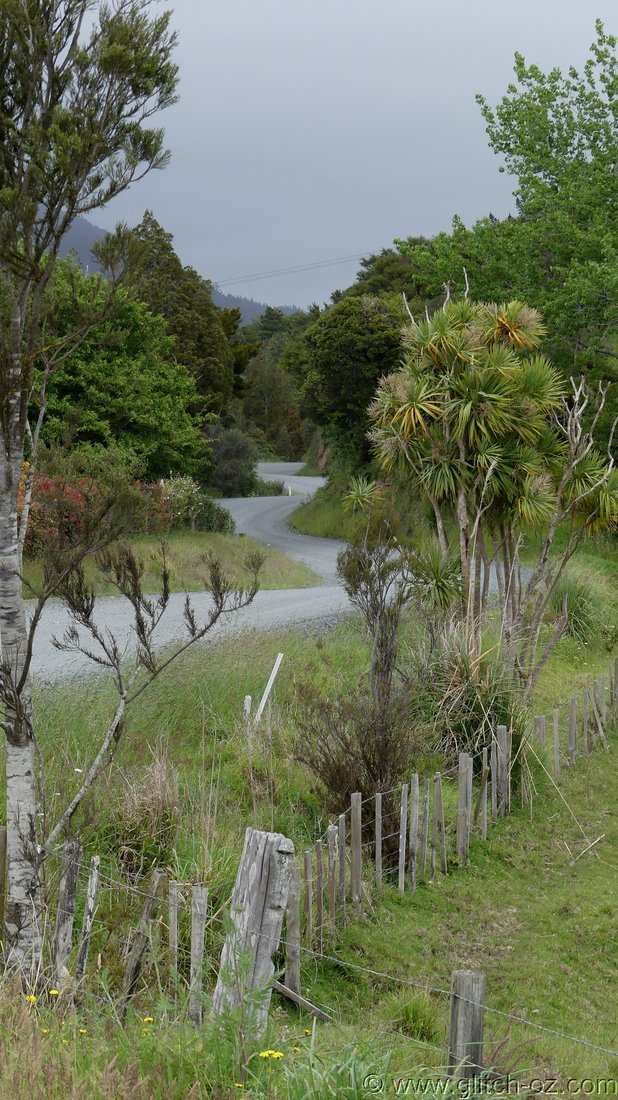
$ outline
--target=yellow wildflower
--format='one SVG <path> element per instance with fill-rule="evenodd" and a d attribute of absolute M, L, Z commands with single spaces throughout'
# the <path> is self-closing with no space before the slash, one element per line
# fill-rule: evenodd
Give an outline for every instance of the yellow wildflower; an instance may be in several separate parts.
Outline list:
<path fill-rule="evenodd" d="M 59 996 L 59 991 L 60 990 L 53 988 L 49 990 L 49 994 L 51 997 L 55 997 Z"/>
<path fill-rule="evenodd" d="M 30 995 L 26 995 L 25 999 L 27 1003 L 31 1004 L 35 1004 L 37 1001 L 37 997 L 33 994 L 28 994 Z"/>
<path fill-rule="evenodd" d="M 279 1059 L 283 1057 L 283 1052 L 277 1051 L 271 1049 L 267 1049 L 267 1050 L 260 1052 L 259 1056 L 262 1058 L 275 1059 Z"/>
<path fill-rule="evenodd" d="M 309 1036 L 311 1033 L 310 1029 L 304 1029 L 304 1034 L 307 1036 Z"/>
<path fill-rule="evenodd" d="M 62 1042 L 64 1045 L 68 1045 L 68 1040 L 64 1038 L 63 1037 Z"/>
<path fill-rule="evenodd" d="M 84 1028 L 80 1028 L 79 1030 L 79 1034 L 83 1035 L 87 1033 L 87 1029 Z"/>
<path fill-rule="evenodd" d="M 150 1023 L 154 1022 L 154 1018 L 150 1016 L 147 1016 L 143 1018 L 143 1023 L 149 1024 Z"/>
<path fill-rule="evenodd" d="M 41 1030 L 42 1034 L 46 1035 L 49 1034 L 49 1028 L 42 1028 Z"/>
<path fill-rule="evenodd" d="M 301 1047 L 297 1046 L 295 1046 L 291 1048 L 294 1053 L 298 1053 L 301 1052 Z"/>

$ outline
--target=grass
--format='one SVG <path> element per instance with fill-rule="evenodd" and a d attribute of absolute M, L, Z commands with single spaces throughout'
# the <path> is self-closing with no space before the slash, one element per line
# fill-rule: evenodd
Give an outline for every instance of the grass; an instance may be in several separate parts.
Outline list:
<path fill-rule="evenodd" d="M 249 552 L 259 550 L 265 558 L 261 574 L 261 588 L 267 590 L 308 587 L 318 584 L 320 579 L 309 567 L 290 558 L 280 551 L 256 542 L 247 536 L 185 531 L 169 533 L 165 538 L 168 549 L 168 564 L 170 568 L 172 590 L 192 592 L 204 590 L 206 573 L 202 560 L 204 555 L 211 552 L 221 560 L 227 572 L 239 586 L 246 582 L 247 576 L 242 564 Z M 144 588 L 149 594 L 160 590 L 160 540 L 153 536 L 135 536 L 130 541 L 145 565 Z M 87 558 L 85 564 L 87 578 L 98 595 L 114 594 L 116 590 L 100 575 L 92 558 Z M 41 562 L 28 559 L 25 563 L 25 579 L 36 590 L 40 587 L 42 574 Z"/>
<path fill-rule="evenodd" d="M 479 968 L 487 973 L 487 1006 L 611 1049 L 618 1048 L 616 1016 L 618 819 L 613 793 L 618 785 L 618 743 L 614 735 L 610 752 L 597 749 L 574 770 L 563 769 L 558 790 L 537 762 L 531 763 L 535 787 L 532 808 L 516 804 L 512 815 L 493 828 L 486 843 L 473 839 L 468 869 L 451 862 L 449 875 L 402 897 L 388 884 L 370 914 L 327 942 L 326 953 L 393 978 L 386 979 L 334 963 L 303 959 L 303 993 L 333 1010 L 335 1024 L 318 1024 L 312 1037 L 303 1032 L 312 1025 L 284 1003 L 274 1004 L 264 1045 L 285 1052 L 281 1062 L 250 1061 L 257 1078 L 245 1081 L 246 1095 L 291 1099 L 338 1094 L 323 1077 L 338 1064 L 401 1077 L 421 1066 L 443 1066 L 449 999 L 428 989 L 448 990 L 452 968 Z M 320 791 L 293 758 L 294 706 L 299 682 L 310 681 L 328 695 L 365 679 L 369 652 L 360 624 L 349 619 L 323 635 L 291 631 L 233 639 L 194 650 L 162 676 L 130 713 L 126 735 L 110 775 L 86 803 L 82 820 L 87 855 L 100 853 L 105 876 L 127 883 L 129 873 L 140 883 L 155 862 L 179 882 L 187 905 L 193 880 L 209 883 L 209 911 L 217 918 L 229 902 L 245 826 L 282 831 L 301 853 L 326 826 Z M 139 899 L 104 879 L 91 952 L 90 995 L 64 1026 L 43 1004 L 23 1022 L 24 1004 L 10 990 L 0 997 L 0 1026 L 8 1053 L 0 1064 L 0 1095 L 35 1096 L 45 1079 L 48 1096 L 78 1097 L 77 1083 L 89 1082 L 92 1097 L 237 1095 L 232 1020 L 227 1038 L 172 1021 L 171 1006 L 162 993 L 167 967 L 162 929 L 156 967 L 148 961 L 126 1032 L 119 1031 L 106 990 L 119 988 L 124 937 L 139 915 Z M 36 692 L 50 823 L 77 785 L 114 705 L 113 693 L 99 680 Z M 487 1013 L 487 1057 L 495 1067 L 526 1077 L 618 1078 L 618 1058 Z M 608 667 L 611 637 L 600 631 L 587 646 L 573 637 L 562 638 L 543 675 L 533 709 L 546 712 Z M 618 621 L 618 555 L 599 558 L 587 547 L 585 574 L 607 629 Z M 241 718 L 244 695 L 258 700 L 278 651 L 286 654 L 276 684 L 270 730 L 264 722 L 250 742 Z M 211 918 L 206 932 L 206 990 L 212 990 L 223 927 Z M 180 913 L 180 973 L 188 974 L 189 915 Z M 454 817 L 453 792 L 448 784 L 444 794 L 451 827 Z M 366 1096 L 361 1086 L 340 1096 Z M 59 872 L 53 861 L 48 870 L 52 883 Z M 587 854 L 586 844 L 602 837 Z"/>
<path fill-rule="evenodd" d="M 358 517 L 344 511 L 339 490 L 328 484 L 318 490 L 311 500 L 294 511 L 288 521 L 290 526 L 301 533 L 314 536 L 349 540 L 359 528 L 360 522 Z"/>

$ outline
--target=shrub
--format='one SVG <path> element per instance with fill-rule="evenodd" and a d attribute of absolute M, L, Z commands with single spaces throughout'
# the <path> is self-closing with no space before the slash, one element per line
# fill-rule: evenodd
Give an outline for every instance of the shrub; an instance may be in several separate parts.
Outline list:
<path fill-rule="evenodd" d="M 160 491 L 168 516 L 169 529 L 175 530 L 186 529 L 227 533 L 234 533 L 235 527 L 234 522 L 229 512 L 201 490 L 199 484 L 188 476 L 175 476 L 161 482 Z"/>
<path fill-rule="evenodd" d="M 227 430 L 218 426 L 210 428 L 212 467 L 209 477 L 209 483 L 225 497 L 237 497 L 250 496 L 255 490 L 257 479 L 255 468 L 257 460 L 257 451 L 251 439 L 238 429 Z"/>
<path fill-rule="evenodd" d="M 552 616 L 560 618 L 566 600 L 568 619 L 565 632 L 583 643 L 589 643 L 599 630 L 602 616 L 597 593 L 591 583 L 584 577 L 574 572 L 564 573 L 552 595 L 550 608 Z"/>
<path fill-rule="evenodd" d="M 255 487 L 252 493 L 253 496 L 278 496 L 284 494 L 285 486 L 283 480 L 273 480 L 258 478 L 257 477 Z"/>

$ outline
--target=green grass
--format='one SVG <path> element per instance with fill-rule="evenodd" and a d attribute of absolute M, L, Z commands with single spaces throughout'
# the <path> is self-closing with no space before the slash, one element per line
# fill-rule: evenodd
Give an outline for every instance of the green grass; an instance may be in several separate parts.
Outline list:
<path fill-rule="evenodd" d="M 309 681 L 328 695 L 365 681 L 370 653 L 360 623 L 350 619 L 322 636 L 291 631 L 233 639 L 194 650 L 164 674 L 130 713 L 125 738 L 109 776 L 87 801 L 81 820 L 88 855 L 98 852 L 106 875 L 119 880 L 125 871 L 146 873 L 157 862 L 182 884 L 188 902 L 192 880 L 209 883 L 209 911 L 219 915 L 229 901 L 246 825 L 282 831 L 301 853 L 326 826 L 320 791 L 293 757 L 294 707 L 299 682 Z M 558 791 L 538 763 L 531 763 L 535 786 L 532 808 L 516 803 L 513 814 L 491 830 L 487 843 L 473 838 L 469 868 L 460 870 L 451 860 L 449 875 L 402 897 L 387 885 L 370 914 L 326 943 L 326 950 L 345 961 L 430 988 L 448 989 L 453 968 L 480 968 L 487 973 L 487 1006 L 615 1050 L 618 1043 L 616 1018 L 618 818 L 614 793 L 618 784 L 618 743 L 614 734 L 609 753 L 597 748 L 572 771 L 563 768 Z M 198 1078 L 206 1095 L 233 1096 L 234 1058 L 227 1040 L 168 1020 L 169 1006 L 156 988 L 167 973 L 163 929 L 157 969 L 148 961 L 126 1037 L 115 1026 L 104 989 L 119 987 L 123 938 L 139 916 L 139 899 L 108 884 L 102 889 L 91 953 L 90 990 L 105 1003 L 87 999 L 77 1017 L 71 1017 L 67 1051 L 57 1019 L 39 1020 L 29 1047 L 50 1084 L 49 1096 L 71 1097 L 66 1080 L 98 1082 L 91 1096 L 123 1096 L 124 1082 L 149 1081 L 145 1096 L 184 1097 Z M 390 1054 L 392 1074 L 404 1075 L 423 1065 L 443 1066 L 447 1026 L 447 997 L 338 965 L 304 959 L 303 993 L 333 1010 L 335 1024 L 318 1024 L 314 1040 L 303 1033 L 312 1024 L 285 1004 L 274 1004 L 264 1046 L 284 1050 L 286 1059 L 268 1066 L 254 1059 L 259 1081 L 246 1083 L 247 1094 L 280 1098 L 334 1094 L 316 1083 L 312 1093 L 299 1091 L 312 1072 L 311 1042 L 324 1069 L 352 1057 L 360 1067 L 379 1065 Z M 51 822 L 79 783 L 80 772 L 91 759 L 114 705 L 113 692 L 94 679 L 35 694 Z M 490 1012 L 487 1017 L 487 1056 L 499 1069 L 527 1076 L 618 1077 L 618 1058 L 533 1030 Z M 567 636 L 559 644 L 542 677 L 533 710 L 546 712 L 608 667 L 610 640 L 601 632 L 587 645 Z M 585 574 L 608 626 L 618 620 L 618 555 L 601 558 L 588 547 Z M 258 700 L 278 651 L 286 654 L 275 687 L 271 730 L 264 724 L 249 743 L 241 716 L 244 695 Z M 14 1005 L 0 1000 L 0 1029 L 14 1038 L 0 1075 L 3 1094 L 21 1097 L 8 1069 L 18 1078 L 27 1031 L 11 1022 Z M 208 924 L 206 989 L 211 991 L 223 934 L 217 920 Z M 188 968 L 189 916 L 180 914 L 180 969 L 184 977 Z M 444 784 L 451 847 L 455 807 L 452 785 Z M 115 1056 L 116 1066 L 105 1085 L 106 1065 Z M 88 1029 L 87 1043 L 74 1029 L 79 1022 Z M 145 1015 L 155 1016 L 154 1026 L 140 1026 Z M 172 799 L 165 802 L 165 781 L 172 785 Z M 603 838 L 585 855 L 587 842 Z M 34 1083 L 23 1095 L 37 1096 Z M 294 1079 L 285 1083 L 285 1066 Z"/>
<path fill-rule="evenodd" d="M 290 526 L 301 533 L 314 536 L 350 540 L 358 530 L 361 522 L 358 517 L 344 511 L 339 490 L 328 484 L 317 491 L 311 500 L 294 511 L 288 521 Z"/>
<path fill-rule="evenodd" d="M 168 563 L 171 573 L 171 586 L 174 591 L 203 591 L 207 574 L 202 560 L 204 555 L 211 552 L 220 559 L 228 575 L 239 585 L 247 582 L 247 574 L 243 564 L 248 552 L 259 550 L 266 557 L 261 573 L 261 588 L 268 590 L 314 586 L 319 583 L 319 577 L 307 566 L 293 560 L 281 552 L 257 542 L 243 535 L 229 535 L 189 531 L 169 533 L 165 538 L 168 549 Z M 136 552 L 145 564 L 144 589 L 148 594 L 160 590 L 160 540 L 153 536 L 136 536 L 130 540 Z M 116 590 L 100 575 L 92 558 L 86 558 L 85 565 L 87 578 L 99 595 L 114 594 Z M 41 584 L 42 564 L 36 560 L 26 560 L 24 569 L 26 581 L 37 590 Z"/>

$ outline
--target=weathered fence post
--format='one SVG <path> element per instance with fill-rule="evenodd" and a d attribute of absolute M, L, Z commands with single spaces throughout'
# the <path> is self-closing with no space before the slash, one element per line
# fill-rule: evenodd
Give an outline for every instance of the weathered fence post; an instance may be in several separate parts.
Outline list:
<path fill-rule="evenodd" d="M 129 1001 L 135 989 L 141 968 L 142 959 L 148 943 L 151 926 L 160 904 L 166 880 L 166 873 L 160 869 L 155 869 L 152 874 L 149 891 L 146 896 L 139 924 L 129 951 L 124 977 L 120 1005 L 120 1018 L 124 1021 Z"/>
<path fill-rule="evenodd" d="M 498 725 L 496 732 L 497 809 L 497 816 L 504 816 L 510 813 L 511 799 L 511 733 L 505 725 Z"/>
<path fill-rule="evenodd" d="M 193 1023 L 199 1026 L 202 1021 L 202 998 L 204 941 L 208 892 L 206 887 L 195 884 L 192 888 L 190 964 L 190 990 L 188 1014 Z"/>
<path fill-rule="evenodd" d="M 592 740 L 590 730 L 589 701 L 589 693 L 586 687 L 583 692 L 582 703 L 582 721 L 583 741 L 584 751 L 589 752 L 592 748 Z"/>
<path fill-rule="evenodd" d="M 339 814 L 338 827 L 338 889 L 339 897 L 340 917 L 342 925 L 345 926 L 346 920 L 346 813 Z"/>
<path fill-rule="evenodd" d="M 292 867 L 288 895 L 286 915 L 286 957 L 285 984 L 288 989 L 295 993 L 300 994 L 301 990 L 300 973 L 300 872 L 298 867 Z"/>
<path fill-rule="evenodd" d="M 398 891 L 403 894 L 405 889 L 406 847 L 408 824 L 408 785 L 403 783 L 401 791 L 399 835 L 398 887 Z"/>
<path fill-rule="evenodd" d="M 247 828 L 243 852 L 231 900 L 231 918 L 235 929 L 226 936 L 222 952 L 218 977 L 213 997 L 213 1012 L 219 1015 L 240 1005 L 248 993 L 256 993 L 259 999 L 252 1002 L 251 1030 L 257 1038 L 265 1031 L 271 997 L 274 968 L 272 957 L 280 942 L 284 914 L 286 910 L 294 850 L 293 841 L 277 833 L 263 832 Z"/>
<path fill-rule="evenodd" d="M 329 921 L 331 928 L 331 933 L 334 933 L 336 918 L 337 857 L 337 848 L 338 826 L 330 823 L 327 829 L 328 861 L 328 911 Z"/>
<path fill-rule="evenodd" d="M 409 852 L 409 883 L 411 892 L 416 889 L 418 842 L 419 810 L 419 778 L 418 773 L 414 773 L 411 778 L 410 787 L 409 814 L 409 840 L 408 844 Z"/>
<path fill-rule="evenodd" d="M 382 883 L 382 793 L 376 793 L 375 798 L 375 881 L 377 887 L 381 887 Z"/>
<path fill-rule="evenodd" d="M 491 788 L 491 806 L 492 820 L 495 821 L 498 814 L 498 774 L 497 751 L 497 742 L 493 735 L 490 747 L 490 766 Z"/>
<path fill-rule="evenodd" d="M 361 878 L 362 856 L 362 796 L 361 792 L 354 792 L 351 797 L 351 897 L 354 915 L 356 919 L 360 918 L 361 912 L 361 899 L 362 883 Z"/>
<path fill-rule="evenodd" d="M 316 929 L 318 941 L 318 947 L 321 954 L 323 949 L 324 898 L 323 859 L 322 842 L 319 838 L 315 845 L 316 861 Z"/>
<path fill-rule="evenodd" d="M 601 718 L 604 730 L 607 728 L 607 681 L 606 674 L 602 673 L 600 679 L 600 706 Z"/>
<path fill-rule="evenodd" d="M 487 766 L 487 749 L 482 749 L 482 767 L 480 783 L 473 816 L 473 825 L 475 825 L 480 814 L 481 817 L 481 834 L 484 840 L 487 838 L 487 786 L 489 774 L 489 769 Z"/>
<path fill-rule="evenodd" d="M 427 851 L 429 820 L 429 779 L 425 778 L 423 782 L 423 812 L 421 834 L 421 875 L 424 880 L 426 879 L 427 863 Z"/>
<path fill-rule="evenodd" d="M 553 709 L 553 737 L 554 763 L 555 773 L 559 776 L 561 767 L 560 754 L 560 740 L 559 717 L 559 709 Z"/>
<path fill-rule="evenodd" d="M 441 865 L 442 874 L 448 874 L 446 839 L 446 830 L 444 812 L 442 785 L 442 778 L 441 773 L 437 772 L 434 778 L 434 793 L 435 813 L 437 822 L 440 841 Z"/>
<path fill-rule="evenodd" d="M 483 1062 L 483 1048 L 485 984 L 485 973 L 458 969 L 452 973 L 447 1069 L 450 1076 L 460 1079 L 474 1077 L 482 1072 Z"/>
<path fill-rule="evenodd" d="M 312 876 L 312 855 L 311 851 L 305 851 L 303 859 L 305 891 L 304 896 L 305 924 L 305 943 L 308 948 L 312 948 L 313 938 L 313 899 Z"/>
<path fill-rule="evenodd" d="M 459 755 L 458 786 L 458 804 L 456 826 L 456 848 L 458 857 L 464 865 L 468 859 L 471 820 L 472 804 L 472 757 L 462 751 Z"/>
<path fill-rule="evenodd" d="M 91 858 L 86 895 L 86 899 L 75 971 L 75 978 L 76 984 L 80 983 L 85 975 L 89 950 L 91 933 L 95 910 L 100 868 L 100 857 L 96 855 Z"/>
<path fill-rule="evenodd" d="M 82 854 L 81 844 L 75 839 L 70 839 L 64 843 L 62 854 L 62 866 L 58 898 L 55 928 L 52 946 L 52 954 L 54 974 L 54 981 L 58 988 L 66 987 L 69 976 L 66 965 L 71 949 L 77 887 Z"/>
<path fill-rule="evenodd" d="M 595 679 L 593 687 L 590 691 L 590 702 L 597 729 L 598 735 L 606 749 L 609 747 L 605 734 L 603 723 L 602 723 L 598 700 L 598 685 Z"/>
<path fill-rule="evenodd" d="M 170 880 L 168 884 L 168 935 L 169 957 L 170 980 L 173 988 L 176 987 L 178 975 L 178 883 L 174 880 Z"/>

